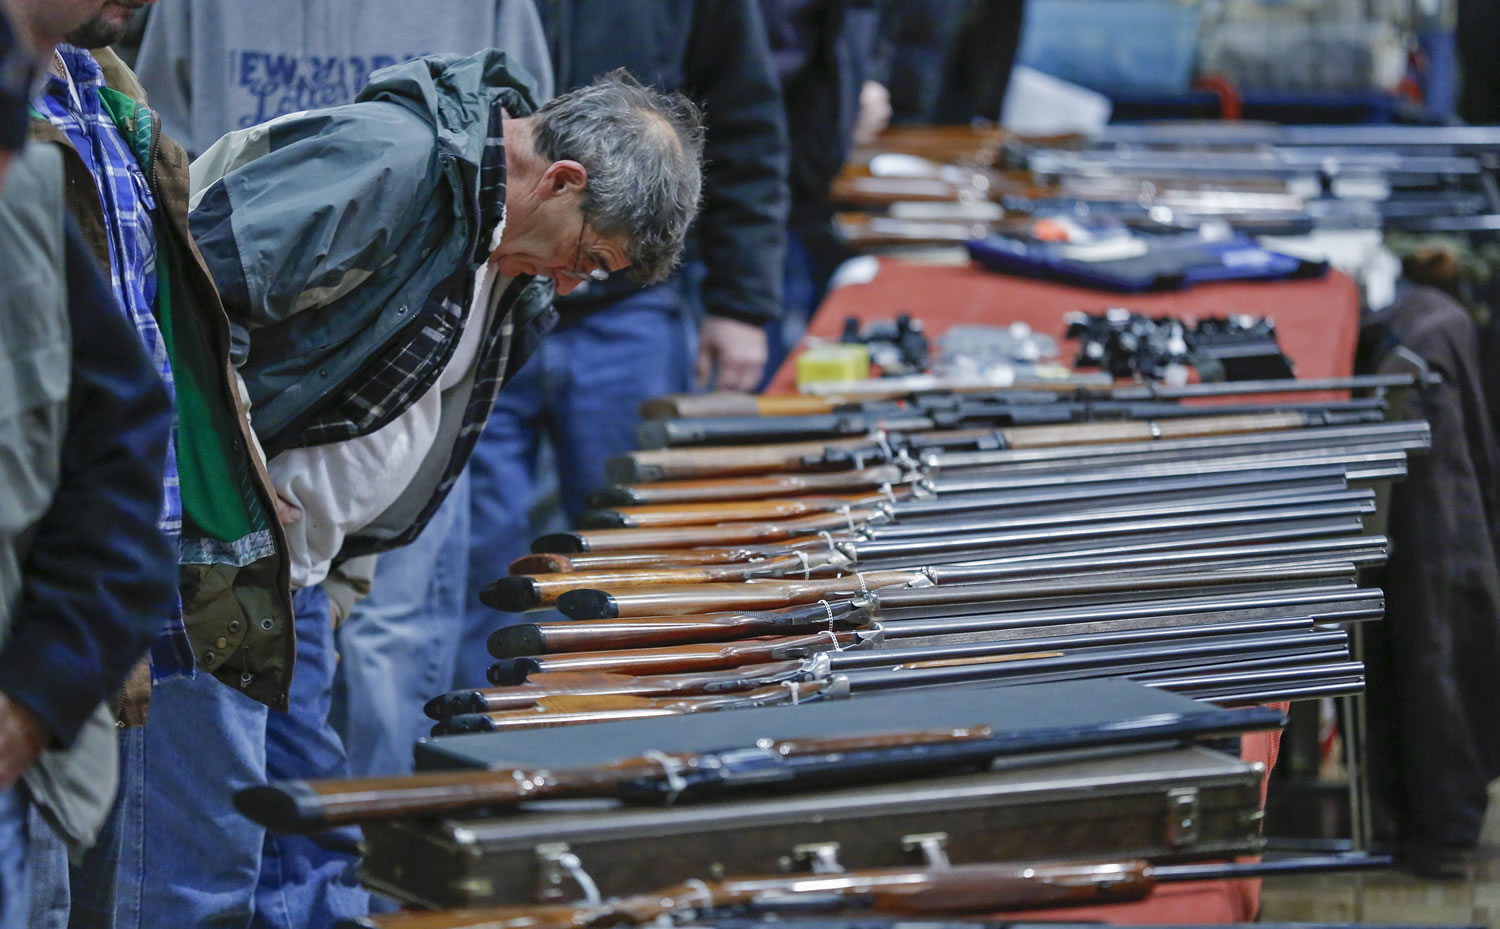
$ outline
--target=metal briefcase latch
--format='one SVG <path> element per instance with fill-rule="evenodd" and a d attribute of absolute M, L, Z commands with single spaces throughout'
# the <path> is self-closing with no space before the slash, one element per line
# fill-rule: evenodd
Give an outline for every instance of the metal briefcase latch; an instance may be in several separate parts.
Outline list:
<path fill-rule="evenodd" d="M 809 865 L 813 873 L 822 874 L 841 873 L 846 870 L 839 860 L 838 855 L 841 845 L 837 842 L 822 842 L 801 844 L 793 846 L 792 858 L 795 862 Z"/>
<path fill-rule="evenodd" d="M 595 905 L 602 900 L 597 884 L 583 867 L 577 855 L 571 852 L 568 843 L 545 843 L 535 847 L 538 871 L 534 891 L 534 900 L 539 903 L 555 903 L 580 901 Z"/>
<path fill-rule="evenodd" d="M 1197 843 L 1200 833 L 1200 801 L 1198 789 L 1191 787 L 1173 788 L 1167 792 L 1166 837 L 1168 844 L 1175 847 Z"/>
<path fill-rule="evenodd" d="M 951 862 L 946 851 L 948 834 L 944 832 L 927 833 L 906 835 L 901 838 L 901 848 L 908 853 L 915 852 L 921 855 L 928 867 L 934 869 L 950 868 Z"/>

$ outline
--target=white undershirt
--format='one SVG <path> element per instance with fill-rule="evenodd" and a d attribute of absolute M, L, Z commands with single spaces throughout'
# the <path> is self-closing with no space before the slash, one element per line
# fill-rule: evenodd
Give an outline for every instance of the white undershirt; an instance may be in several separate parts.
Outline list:
<path fill-rule="evenodd" d="M 322 582 L 347 537 L 368 526 L 401 497 L 432 450 L 439 432 L 442 411 L 441 392 L 462 382 L 476 363 L 499 279 L 495 265 L 487 263 L 479 270 L 469 315 L 455 350 L 433 387 L 394 420 L 367 436 L 313 447 L 292 449 L 273 457 L 268 466 L 272 484 L 280 498 L 302 510 L 302 520 L 285 527 L 291 563 L 291 585 L 295 590 Z"/>

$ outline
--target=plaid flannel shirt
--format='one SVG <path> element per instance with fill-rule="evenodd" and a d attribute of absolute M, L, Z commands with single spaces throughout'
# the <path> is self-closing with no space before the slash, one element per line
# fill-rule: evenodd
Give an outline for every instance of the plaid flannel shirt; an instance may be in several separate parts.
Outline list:
<path fill-rule="evenodd" d="M 169 391 L 173 395 L 173 379 L 164 338 L 154 314 L 156 294 L 156 237 L 152 214 L 157 207 L 146 177 L 122 134 L 102 105 L 98 92 L 107 85 L 102 71 L 89 52 L 65 44 L 58 46 L 57 56 L 71 80 L 51 73 L 44 94 L 35 101 L 36 110 L 69 139 L 96 182 L 110 242 L 110 276 L 115 297 L 130 319 Z M 194 662 L 179 598 L 163 621 L 151 650 L 153 678 L 157 680 L 193 672 Z M 159 526 L 176 548 L 182 532 L 182 510 L 179 489 L 175 441 L 168 444 L 163 506 Z"/>
<path fill-rule="evenodd" d="M 464 267 L 427 301 L 432 316 L 445 322 L 425 326 L 413 342 L 394 347 L 377 367 L 377 374 L 354 396 L 339 406 L 350 416 L 378 408 L 389 412 L 390 419 L 412 404 L 437 378 L 455 348 L 472 299 L 476 268 L 488 259 L 493 231 L 503 221 L 506 190 L 505 153 L 502 125 L 504 111 L 499 98 L 492 105 L 486 142 L 478 179 L 478 231 L 472 265 Z M 341 559 L 404 546 L 415 540 L 458 479 L 488 419 L 504 381 L 514 323 L 512 314 L 520 294 L 533 278 L 526 276 L 512 280 L 488 321 L 477 359 L 473 387 L 448 465 L 434 493 L 412 526 L 393 540 L 379 545 L 360 538 L 346 541 Z M 367 434 L 350 418 L 334 425 L 349 435 Z M 448 344 L 440 345 L 433 340 L 444 334 Z M 422 363 L 428 358 L 441 358 L 441 364 Z M 407 386 L 424 383 L 420 389 L 412 390 Z"/>

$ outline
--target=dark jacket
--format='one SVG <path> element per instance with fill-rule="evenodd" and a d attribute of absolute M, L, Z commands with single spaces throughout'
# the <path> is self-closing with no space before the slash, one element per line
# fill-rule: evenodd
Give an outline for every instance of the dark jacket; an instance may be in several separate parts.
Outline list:
<path fill-rule="evenodd" d="M 111 52 L 94 52 L 112 91 L 106 104 L 140 162 L 157 202 L 157 316 L 170 320 L 173 375 L 178 397 L 178 462 L 184 512 L 180 584 L 185 623 L 198 670 L 207 671 L 256 700 L 278 709 L 286 709 L 295 645 L 284 536 L 276 518 L 270 482 L 257 452 L 230 359 L 229 326 L 218 292 L 188 232 L 189 162 L 181 148 L 158 131 L 159 125 L 133 75 Z M 32 138 L 55 144 L 64 154 L 68 207 L 102 268 L 109 268 L 110 249 L 101 202 L 86 166 L 60 131 L 39 117 L 32 122 Z"/>
<path fill-rule="evenodd" d="M 1486 810 L 1488 781 L 1500 775 L 1500 744 L 1493 731 L 1500 700 L 1500 568 L 1496 561 L 1500 530 L 1500 457 L 1480 382 L 1474 325 L 1466 310 L 1441 291 L 1418 286 L 1366 323 L 1362 343 L 1385 350 L 1369 352 L 1393 359 L 1397 347 L 1417 355 L 1443 382 L 1420 392 L 1413 414 L 1426 419 L 1433 429 L 1430 453 L 1411 456 L 1408 477 L 1393 488 L 1389 508 L 1390 558 L 1378 580 L 1386 593 L 1386 617 L 1367 630 L 1370 778 L 1396 827 L 1396 837 L 1411 850 L 1471 848 L 1477 841 Z"/>
<path fill-rule="evenodd" d="M 622 3 L 617 0 L 537 0 L 551 47 L 555 79 L 559 92 L 585 85 L 603 73 L 623 66 L 643 82 L 682 92 L 704 106 L 706 126 L 704 201 L 686 257 L 703 260 L 708 270 L 701 294 L 707 313 L 759 324 L 780 317 L 787 210 L 787 128 L 759 10 L 754 0 L 656 0 L 650 3 Z M 598 308 L 638 289 L 618 274 L 603 286 L 591 285 L 581 294 L 556 301 L 564 314 Z"/>
<path fill-rule="evenodd" d="M 26 773 L 28 788 L 70 841 L 90 845 L 109 810 L 115 783 L 117 733 L 104 700 L 118 689 L 175 600 L 176 553 L 159 526 L 166 449 L 173 416 L 164 385 L 75 230 L 63 235 L 63 159 L 49 147 L 34 147 L 12 165 L 0 204 L 0 272 L 7 283 L 0 297 L 0 476 L 0 691 L 38 717 L 53 739 L 53 747 Z"/>
<path fill-rule="evenodd" d="M 880 16 L 874 0 L 761 0 L 768 38 L 782 91 L 790 139 L 789 183 L 793 221 L 822 221 L 831 217 L 830 187 L 850 152 L 862 85 L 871 71 Z"/>

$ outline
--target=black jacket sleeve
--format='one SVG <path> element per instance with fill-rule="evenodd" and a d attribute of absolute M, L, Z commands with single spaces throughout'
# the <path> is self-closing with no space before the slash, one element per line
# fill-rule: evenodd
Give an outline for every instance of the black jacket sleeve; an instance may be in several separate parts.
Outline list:
<path fill-rule="evenodd" d="M 165 457 L 173 417 L 164 385 L 75 230 L 70 225 L 66 250 L 72 351 L 72 377 L 58 491 L 36 531 L 22 568 L 23 584 L 10 635 L 0 653 L 0 680 L 7 695 L 39 716 L 56 742 L 66 747 L 99 703 L 115 691 L 148 647 L 176 597 L 177 554 L 158 524 L 162 510 Z"/>
<path fill-rule="evenodd" d="M 781 316 L 782 286 L 788 195 L 787 127 L 777 78 L 756 0 L 700 0 L 690 42 L 685 71 L 687 93 L 704 104 L 707 129 L 704 201 L 696 229 L 697 246 L 708 270 L 702 293 L 707 313 L 759 324 Z"/>

